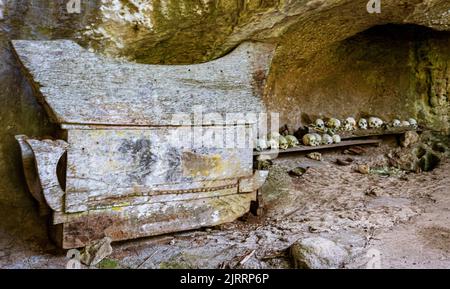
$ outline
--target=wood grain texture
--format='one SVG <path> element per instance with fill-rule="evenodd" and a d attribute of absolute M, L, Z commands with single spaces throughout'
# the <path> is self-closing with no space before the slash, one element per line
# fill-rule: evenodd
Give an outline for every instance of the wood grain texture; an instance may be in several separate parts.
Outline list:
<path fill-rule="evenodd" d="M 182 113 L 193 114 L 197 106 L 202 106 L 205 113 L 217 113 L 223 115 L 227 113 L 237 113 L 258 112 L 264 109 L 261 98 L 262 92 L 274 49 L 273 45 L 258 43 L 244 43 L 227 56 L 203 64 L 187 65 L 145 65 L 110 59 L 88 51 L 71 40 L 37 41 L 16 40 L 12 42 L 16 54 L 26 70 L 39 93 L 39 98 L 56 123 L 111 125 L 142 125 L 146 126 L 173 125 L 173 115 Z"/>
<path fill-rule="evenodd" d="M 239 192 L 242 193 L 254 192 L 258 190 L 264 183 L 268 177 L 269 171 L 265 170 L 256 170 L 251 178 L 243 178 L 239 180 Z"/>
<path fill-rule="evenodd" d="M 21 150 L 22 162 L 25 178 L 28 188 L 30 192 L 39 205 L 40 216 L 47 215 L 51 212 L 50 211 L 45 199 L 37 170 L 35 156 L 30 146 L 26 141 L 28 136 L 22 135 L 18 135 L 15 137 L 18 142 Z"/>
<path fill-rule="evenodd" d="M 315 146 L 307 146 L 301 145 L 296 147 L 290 148 L 283 150 L 269 150 L 258 152 L 253 152 L 253 156 L 266 155 L 274 155 L 291 153 L 302 152 L 306 152 L 322 150 L 329 149 L 344 147 L 358 145 L 374 145 L 379 144 L 383 141 L 380 139 L 364 139 L 362 140 L 346 140 L 336 144 L 325 145 Z"/>
<path fill-rule="evenodd" d="M 368 137 L 388 135 L 398 135 L 406 133 L 408 131 L 415 131 L 419 132 L 423 129 L 414 129 L 410 127 L 390 127 L 386 128 L 371 129 L 371 128 L 365 130 L 359 129 L 351 131 L 339 131 L 338 133 L 342 140 L 348 140 L 361 138 Z M 323 133 L 311 127 L 308 127 L 309 133 Z"/>
<path fill-rule="evenodd" d="M 74 42 L 65 40 L 49 41 L 13 41 L 14 50 L 32 84 L 38 98 L 54 122 L 61 126 L 65 141 L 26 139 L 24 143 L 29 146 L 33 153 L 44 199 L 53 211 L 54 237 L 65 248 L 80 247 L 106 236 L 115 241 L 210 226 L 232 221 L 249 211 L 250 202 L 256 198 L 255 185 L 261 182 L 261 178 L 253 179 L 253 131 L 257 113 L 264 111 L 261 98 L 274 48 L 271 44 L 245 43 L 223 58 L 203 64 L 167 66 L 138 64 L 106 58 L 87 51 Z M 56 172 L 59 159 L 67 150 L 65 193 L 60 187 Z"/>
<path fill-rule="evenodd" d="M 255 193 L 237 194 L 225 196 L 199 199 L 193 200 L 146 204 L 117 208 L 113 210 L 95 210 L 79 214 L 73 214 L 71 220 L 59 225 L 59 236 L 63 236 L 60 245 L 65 249 L 82 247 L 93 241 L 108 237 L 115 241 L 137 238 L 193 229 L 221 224 L 233 221 L 249 211 L 251 200 L 255 199 Z"/>
<path fill-rule="evenodd" d="M 60 212 L 64 210 L 64 195 L 65 193 L 61 187 L 57 175 L 57 166 L 60 159 L 67 149 L 68 144 L 61 140 L 46 140 L 26 139 L 25 141 L 30 147 L 34 154 L 35 160 L 43 195 L 48 205 L 52 210 Z"/>
<path fill-rule="evenodd" d="M 206 139 L 197 147 L 192 138 L 182 138 L 172 142 L 171 138 L 173 129 L 161 127 L 144 130 L 68 130 L 68 142 L 71 144 L 67 153 L 67 170 L 65 208 L 65 212 L 78 212 L 88 210 L 93 207 L 102 205 L 102 200 L 109 204 L 111 199 L 115 199 L 114 203 L 120 203 L 121 197 L 124 203 L 142 202 L 146 197 L 165 194 L 196 193 L 215 190 L 224 186 L 237 185 L 238 178 L 251 176 L 253 172 L 252 165 L 252 152 L 251 147 L 226 148 L 226 138 L 221 140 L 220 144 L 211 139 Z M 225 127 L 213 127 L 208 129 L 221 133 Z M 252 135 L 251 128 L 244 127 L 250 140 Z M 236 126 L 226 128 L 234 132 L 240 128 Z M 137 197 L 140 201 L 132 200 Z"/>

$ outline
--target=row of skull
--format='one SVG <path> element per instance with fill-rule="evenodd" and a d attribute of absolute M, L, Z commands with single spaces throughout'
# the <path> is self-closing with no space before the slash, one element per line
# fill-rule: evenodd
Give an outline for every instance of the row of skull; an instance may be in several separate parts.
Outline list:
<path fill-rule="evenodd" d="M 283 136 L 276 132 L 271 132 L 266 140 L 261 138 L 256 140 L 255 146 L 255 150 L 262 151 L 268 149 L 285 149 L 298 146 L 300 145 L 300 141 L 293 135 L 289 135 Z M 339 135 L 335 134 L 332 136 L 328 134 L 309 133 L 304 135 L 302 139 L 303 144 L 309 146 L 316 146 L 337 143 L 341 143 L 341 138 Z"/>
<path fill-rule="evenodd" d="M 268 149 L 285 149 L 298 146 L 300 143 L 296 137 L 292 135 L 289 135 L 283 136 L 277 132 L 272 132 L 268 134 L 267 140 L 265 139 L 260 138 L 256 140 L 255 146 L 255 150 L 260 151 L 262 151 Z"/>
<path fill-rule="evenodd" d="M 332 144 L 341 142 L 341 137 L 334 132 L 341 130 L 346 131 L 352 131 L 358 129 L 366 130 L 367 129 L 375 129 L 385 127 L 390 127 L 394 128 L 401 127 L 418 128 L 418 124 L 416 120 L 412 118 L 403 121 L 395 119 L 388 123 L 377 117 L 361 118 L 357 121 L 352 117 L 349 117 L 342 121 L 336 118 L 331 118 L 326 121 L 319 119 L 315 121 L 313 126 L 320 131 L 326 132 L 330 131 L 330 134 L 326 133 L 321 134 L 315 133 L 309 133 L 304 135 L 302 139 L 303 144 L 309 146 L 315 146 Z M 266 139 L 258 138 L 255 143 L 255 149 L 258 151 L 262 151 L 268 149 L 285 149 L 298 146 L 300 143 L 296 137 L 292 135 L 283 136 L 277 132 L 271 132 Z"/>
<path fill-rule="evenodd" d="M 340 143 L 341 141 L 341 137 L 337 134 L 332 135 L 326 134 L 327 133 L 321 135 L 317 133 L 309 133 L 305 135 L 304 135 L 302 140 L 303 140 L 304 145 L 311 146 L 327 145 L 335 143 Z"/>
<path fill-rule="evenodd" d="M 321 119 L 317 119 L 314 123 L 314 127 L 320 130 L 332 129 L 336 131 L 339 130 L 349 131 L 356 130 L 357 128 L 365 130 L 366 129 L 373 129 L 382 128 L 383 126 L 390 127 L 411 127 L 417 130 L 418 126 L 417 122 L 414 118 L 410 118 L 402 121 L 398 119 L 393 119 L 390 123 L 386 123 L 381 119 L 377 117 L 369 117 L 368 119 L 364 118 L 360 118 L 358 122 L 353 117 L 349 117 L 342 121 L 336 118 L 329 118 L 326 122 Z"/>

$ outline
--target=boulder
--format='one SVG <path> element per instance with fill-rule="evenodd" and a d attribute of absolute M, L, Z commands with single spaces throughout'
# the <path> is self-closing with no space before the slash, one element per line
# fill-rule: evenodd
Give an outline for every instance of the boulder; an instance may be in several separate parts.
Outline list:
<path fill-rule="evenodd" d="M 112 254 L 113 250 L 111 246 L 111 238 L 107 237 L 102 239 L 85 247 L 81 254 L 81 257 L 80 261 L 84 264 L 88 266 L 94 266 L 101 262 L 103 259 Z"/>
<path fill-rule="evenodd" d="M 401 145 L 406 148 L 409 147 L 419 142 L 420 138 L 417 132 L 413 131 L 408 131 L 402 136 Z"/>
<path fill-rule="evenodd" d="M 291 212 L 297 208 L 297 202 L 295 201 L 298 196 L 293 188 L 292 178 L 290 176 L 287 169 L 279 165 L 273 165 L 269 170 L 269 174 L 265 184 L 261 187 L 260 192 L 261 203 L 262 203 L 264 214 L 268 217 L 281 218 L 285 215 Z"/>
<path fill-rule="evenodd" d="M 334 241 L 320 237 L 311 237 L 309 238 L 299 240 L 290 247 L 290 252 L 295 268 L 304 269 L 333 269 L 342 268 L 347 260 L 350 258 L 348 251 Z"/>

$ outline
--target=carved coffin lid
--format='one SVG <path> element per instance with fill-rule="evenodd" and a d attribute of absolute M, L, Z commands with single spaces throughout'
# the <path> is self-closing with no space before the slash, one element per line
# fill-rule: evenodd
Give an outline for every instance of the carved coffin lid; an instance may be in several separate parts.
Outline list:
<path fill-rule="evenodd" d="M 202 64 L 188 65 L 148 65 L 110 59 L 88 51 L 72 41 L 67 40 L 45 41 L 35 41 L 17 40 L 12 43 L 16 53 L 31 79 L 40 99 L 53 121 L 67 127 L 74 125 L 164 126 L 173 124 L 173 113 L 186 113 L 191 114 L 201 106 L 202 113 L 236 113 L 259 112 L 263 110 L 261 95 L 273 52 L 273 46 L 269 44 L 255 43 L 243 43 L 231 53 L 219 59 Z"/>

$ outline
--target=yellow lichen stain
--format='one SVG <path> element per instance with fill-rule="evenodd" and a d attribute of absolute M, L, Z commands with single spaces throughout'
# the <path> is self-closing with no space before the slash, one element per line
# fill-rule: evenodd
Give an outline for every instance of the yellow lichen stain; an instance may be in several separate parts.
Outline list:
<path fill-rule="evenodd" d="M 241 170 L 241 161 L 237 158 L 232 158 L 224 160 L 220 154 L 216 154 L 208 155 L 195 153 L 190 151 L 185 151 L 182 156 L 183 175 L 190 177 L 224 177 L 235 174 Z"/>
<path fill-rule="evenodd" d="M 182 157 L 183 169 L 183 175 L 193 177 L 204 176 L 208 176 L 212 174 L 220 173 L 223 169 L 222 159 L 221 155 L 216 154 L 212 155 L 207 155 L 199 154 L 188 151 L 183 153 Z"/>
<path fill-rule="evenodd" d="M 117 206 L 110 208 L 114 211 L 118 212 L 122 211 L 124 206 L 127 206 L 127 204 L 123 203 L 125 204 L 121 204 L 118 206 Z"/>

